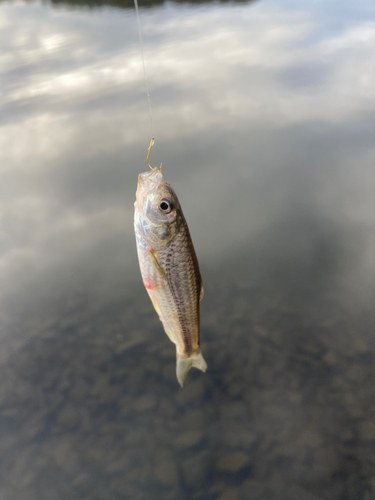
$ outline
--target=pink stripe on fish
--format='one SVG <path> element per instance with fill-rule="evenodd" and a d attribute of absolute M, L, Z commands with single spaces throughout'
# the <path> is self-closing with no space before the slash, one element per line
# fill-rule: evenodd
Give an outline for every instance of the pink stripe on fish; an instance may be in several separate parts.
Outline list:
<path fill-rule="evenodd" d="M 152 281 L 146 278 L 143 278 L 143 283 L 146 289 L 150 290 L 156 286 L 151 282 Z"/>

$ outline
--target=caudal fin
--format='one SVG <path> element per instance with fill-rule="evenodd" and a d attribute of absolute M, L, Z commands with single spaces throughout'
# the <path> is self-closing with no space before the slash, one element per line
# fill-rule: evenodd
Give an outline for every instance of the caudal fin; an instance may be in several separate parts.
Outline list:
<path fill-rule="evenodd" d="M 206 371 L 207 365 L 201 353 L 197 354 L 199 355 L 188 358 L 181 358 L 177 357 L 176 373 L 179 384 L 183 387 L 184 381 L 188 372 L 191 367 L 195 367 L 204 372 Z"/>

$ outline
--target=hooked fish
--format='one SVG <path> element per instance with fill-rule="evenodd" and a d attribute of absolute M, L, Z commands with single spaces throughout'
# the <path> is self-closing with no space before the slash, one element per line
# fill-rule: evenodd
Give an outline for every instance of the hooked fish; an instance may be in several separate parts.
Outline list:
<path fill-rule="evenodd" d="M 200 350 L 199 333 L 199 303 L 203 296 L 203 287 L 197 259 L 187 224 L 178 199 L 173 189 L 164 179 L 162 173 L 162 163 L 158 169 L 150 166 L 149 159 L 154 140 L 152 139 L 149 148 L 146 162 L 151 171 L 139 174 L 136 194 L 134 224 L 139 264 L 144 285 L 169 338 L 176 346 L 176 373 L 178 381 L 182 387 L 189 368 L 195 367 L 205 372 L 207 366 Z"/>

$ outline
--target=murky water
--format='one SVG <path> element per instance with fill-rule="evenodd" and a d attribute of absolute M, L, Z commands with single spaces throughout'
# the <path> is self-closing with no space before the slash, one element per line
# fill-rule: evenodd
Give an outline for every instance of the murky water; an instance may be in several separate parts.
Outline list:
<path fill-rule="evenodd" d="M 176 383 L 174 346 L 168 340 L 144 290 L 139 273 L 132 224 L 134 195 L 138 173 L 146 169 L 146 155 L 151 133 L 135 13 L 131 2 L 0 2 L 1 81 L 0 148 L 0 500 L 151 500 L 370 500 L 375 497 L 375 144 L 375 8 L 372 1 L 264 1 L 245 3 L 150 3 L 140 11 L 156 141 L 152 154 L 153 166 L 163 161 L 165 176 L 178 193 L 193 237 L 205 285 L 201 334 L 203 352 L 209 368 L 206 374 L 191 370 L 183 390 Z"/>

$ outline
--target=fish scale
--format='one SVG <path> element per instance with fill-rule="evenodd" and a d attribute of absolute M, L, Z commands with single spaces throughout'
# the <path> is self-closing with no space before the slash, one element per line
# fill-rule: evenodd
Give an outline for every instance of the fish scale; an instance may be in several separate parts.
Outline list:
<path fill-rule="evenodd" d="M 177 307 L 179 319 L 183 335 L 184 345 L 184 355 L 189 356 L 194 353 L 193 346 L 196 337 L 196 344 L 199 345 L 199 301 L 200 279 L 199 273 L 194 272 L 193 256 L 189 245 L 190 237 L 187 226 L 183 223 L 181 226 L 181 230 L 176 237 L 171 243 L 173 250 L 168 252 L 166 260 L 166 272 L 173 297 Z M 163 252 L 160 252 L 160 262 L 163 263 Z M 191 306 L 187 309 L 185 305 L 188 304 Z"/>

